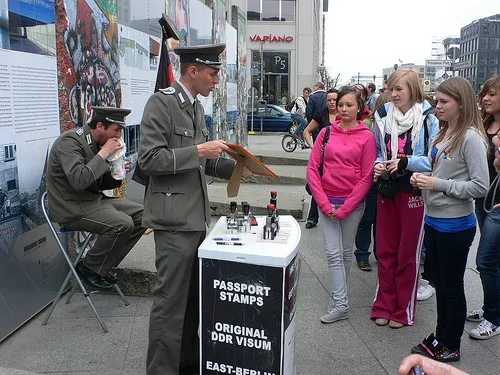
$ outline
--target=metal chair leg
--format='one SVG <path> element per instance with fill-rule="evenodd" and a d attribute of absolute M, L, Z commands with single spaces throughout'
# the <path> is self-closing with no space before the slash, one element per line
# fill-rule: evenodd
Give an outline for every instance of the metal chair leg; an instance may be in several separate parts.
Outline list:
<path fill-rule="evenodd" d="M 128 301 L 125 297 L 121 290 L 117 284 L 113 284 L 113 286 L 115 290 L 119 295 L 123 301 L 125 305 L 125 306 L 129 306 L 129 302 Z"/>
<path fill-rule="evenodd" d="M 76 287 L 79 285 L 76 283 L 74 283 L 66 300 L 65 304 L 69 304 L 76 290 Z"/>
<path fill-rule="evenodd" d="M 53 312 L 67 285 L 72 274 L 71 270 L 66 277 L 53 302 L 51 305 L 50 309 L 47 313 L 42 323 L 42 325 L 46 325 L 48 320 Z"/>

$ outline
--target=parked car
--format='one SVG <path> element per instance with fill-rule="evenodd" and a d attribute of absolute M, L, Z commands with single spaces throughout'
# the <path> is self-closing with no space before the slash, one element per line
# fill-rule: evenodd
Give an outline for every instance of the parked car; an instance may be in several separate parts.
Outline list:
<path fill-rule="evenodd" d="M 290 113 L 284 109 L 276 105 L 268 104 L 266 108 L 266 114 L 263 118 L 263 131 L 290 132 L 288 133 L 293 134 L 297 125 L 292 119 Z M 253 130 L 256 132 L 260 132 L 260 119 L 262 118 L 256 116 L 257 113 L 256 108 L 253 113 Z M 247 121 L 249 132 L 251 129 L 251 124 L 252 112 L 248 112 Z"/>

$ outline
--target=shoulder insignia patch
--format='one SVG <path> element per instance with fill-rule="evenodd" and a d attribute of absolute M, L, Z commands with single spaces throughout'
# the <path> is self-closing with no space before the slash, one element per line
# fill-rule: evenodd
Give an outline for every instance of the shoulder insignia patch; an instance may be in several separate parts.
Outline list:
<path fill-rule="evenodd" d="M 76 130 L 76 134 L 80 136 L 84 134 L 82 133 L 84 133 L 83 128 L 79 128 Z"/>
<path fill-rule="evenodd" d="M 166 95 L 170 95 L 175 93 L 176 91 L 174 87 L 167 87 L 169 88 L 160 89 L 159 91 Z"/>
<path fill-rule="evenodd" d="M 179 99 L 182 105 L 183 103 L 184 105 L 185 101 L 184 97 L 181 92 L 179 92 L 178 95 Z"/>

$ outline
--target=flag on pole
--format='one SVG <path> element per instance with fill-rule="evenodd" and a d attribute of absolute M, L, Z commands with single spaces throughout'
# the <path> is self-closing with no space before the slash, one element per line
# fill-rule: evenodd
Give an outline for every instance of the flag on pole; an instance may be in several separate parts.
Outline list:
<path fill-rule="evenodd" d="M 162 29 L 162 37 L 160 58 L 154 92 L 157 92 L 161 89 L 169 87 L 174 80 L 172 67 L 169 58 L 167 44 L 167 39 L 172 38 L 179 41 L 178 36 L 171 21 L 166 14 L 162 13 L 162 18 L 158 21 Z M 149 182 L 149 177 L 140 168 L 137 163 L 131 180 L 133 180 L 147 187 Z"/>

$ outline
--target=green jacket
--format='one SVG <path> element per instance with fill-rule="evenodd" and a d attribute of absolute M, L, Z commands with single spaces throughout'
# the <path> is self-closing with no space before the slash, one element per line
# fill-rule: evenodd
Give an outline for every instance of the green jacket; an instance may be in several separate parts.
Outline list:
<path fill-rule="evenodd" d="M 203 106 L 196 100 L 196 116 L 192 105 L 182 87 L 175 81 L 171 87 L 161 90 L 150 97 L 146 105 L 141 123 L 139 155 L 138 163 L 143 172 L 150 177 L 145 198 L 143 221 L 143 226 L 155 229 L 186 231 L 205 231 L 211 219 L 205 174 L 229 180 L 236 162 L 228 159 L 207 159 L 199 157 L 196 145 L 206 142 L 208 133 L 205 122 Z"/>
<path fill-rule="evenodd" d="M 67 131 L 58 137 L 52 146 L 49 156 L 47 172 L 47 188 L 50 219 L 55 222 L 63 223 L 80 219 L 85 213 L 94 211 L 100 208 L 100 203 L 103 196 L 102 190 L 112 189 L 120 186 L 122 181 L 115 180 L 111 176 L 109 165 L 98 154 L 98 148 L 91 134 L 91 130 L 86 124 L 84 127 Z"/>

